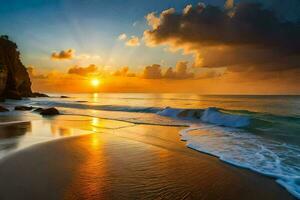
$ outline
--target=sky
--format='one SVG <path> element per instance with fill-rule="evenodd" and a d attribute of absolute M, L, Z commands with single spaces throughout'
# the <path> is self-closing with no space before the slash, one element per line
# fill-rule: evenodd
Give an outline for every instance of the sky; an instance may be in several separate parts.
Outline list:
<path fill-rule="evenodd" d="M 154 0 L 125 0 L 0 0 L 0 35 L 7 35 L 18 44 L 22 61 L 27 68 L 32 79 L 34 90 L 49 92 L 88 92 L 92 91 L 109 92 L 186 92 L 218 94 L 299 94 L 300 57 L 300 24 L 300 0 L 249 0 L 245 1 L 223 0 Z M 99 79 L 99 85 L 91 84 L 94 79 Z M 69 82 L 71 86 L 66 86 L 65 82 Z"/>

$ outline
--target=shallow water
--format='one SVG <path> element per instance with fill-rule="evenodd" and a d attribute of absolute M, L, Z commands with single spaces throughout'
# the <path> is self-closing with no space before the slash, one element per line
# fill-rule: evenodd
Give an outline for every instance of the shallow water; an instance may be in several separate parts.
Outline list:
<path fill-rule="evenodd" d="M 56 106 L 63 113 L 84 116 L 91 116 L 97 119 L 114 119 L 125 122 L 144 124 L 177 125 L 187 125 L 193 127 L 181 133 L 183 139 L 187 141 L 187 146 L 196 150 L 217 156 L 224 161 L 239 166 L 270 176 L 275 177 L 278 182 L 296 196 L 300 197 L 300 115 L 300 96 L 206 96 L 191 94 L 67 94 L 72 98 L 59 98 L 60 94 L 53 94 L 53 98 L 39 98 L 6 102 L 6 106 L 12 106 L 18 104 L 25 104 L 37 107 L 43 107 Z"/>

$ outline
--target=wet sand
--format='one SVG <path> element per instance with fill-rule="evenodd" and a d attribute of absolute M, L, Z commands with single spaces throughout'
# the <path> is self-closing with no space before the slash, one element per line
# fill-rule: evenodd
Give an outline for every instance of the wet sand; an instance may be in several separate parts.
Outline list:
<path fill-rule="evenodd" d="M 183 128 L 143 125 L 138 125 L 95 119 L 94 118 L 80 121 L 71 121 L 52 120 L 57 125 L 62 125 L 66 128 L 73 127 L 93 131 L 92 134 L 53 141 L 36 145 L 9 156 L 0 161 L 0 200 L 13 199 L 129 199 L 294 199 L 288 192 L 277 184 L 273 179 L 242 169 L 228 165 L 211 156 L 194 151 L 186 147 L 184 142 L 180 141 L 178 132 Z"/>

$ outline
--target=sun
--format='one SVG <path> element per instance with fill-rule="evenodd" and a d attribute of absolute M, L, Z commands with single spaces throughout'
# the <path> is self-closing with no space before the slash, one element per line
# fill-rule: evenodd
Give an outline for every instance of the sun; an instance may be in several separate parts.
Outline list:
<path fill-rule="evenodd" d="M 95 87 L 99 86 L 101 82 L 99 79 L 95 78 L 91 80 L 91 85 Z"/>

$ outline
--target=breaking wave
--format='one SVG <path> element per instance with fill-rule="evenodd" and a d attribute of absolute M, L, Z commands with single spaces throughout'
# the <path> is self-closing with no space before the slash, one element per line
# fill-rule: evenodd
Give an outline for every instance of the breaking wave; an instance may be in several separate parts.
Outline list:
<path fill-rule="evenodd" d="M 194 126 L 184 130 L 180 134 L 183 141 L 185 141 L 188 147 L 201 152 L 218 157 L 221 160 L 232 165 L 252 170 L 261 174 L 272 177 L 281 185 L 298 198 L 300 198 L 300 150 L 299 146 L 276 140 L 247 132 L 240 129 L 230 128 L 224 128 L 212 125 L 202 125 L 200 126 Z"/>
<path fill-rule="evenodd" d="M 183 118 L 188 118 L 194 121 L 198 120 L 205 123 L 215 124 L 216 125 L 230 127 L 246 127 L 250 125 L 250 117 L 234 114 L 225 113 L 216 108 L 209 108 L 202 110 L 201 110 L 179 109 L 167 108 L 163 110 L 158 112 L 157 114 L 170 117 Z"/>

